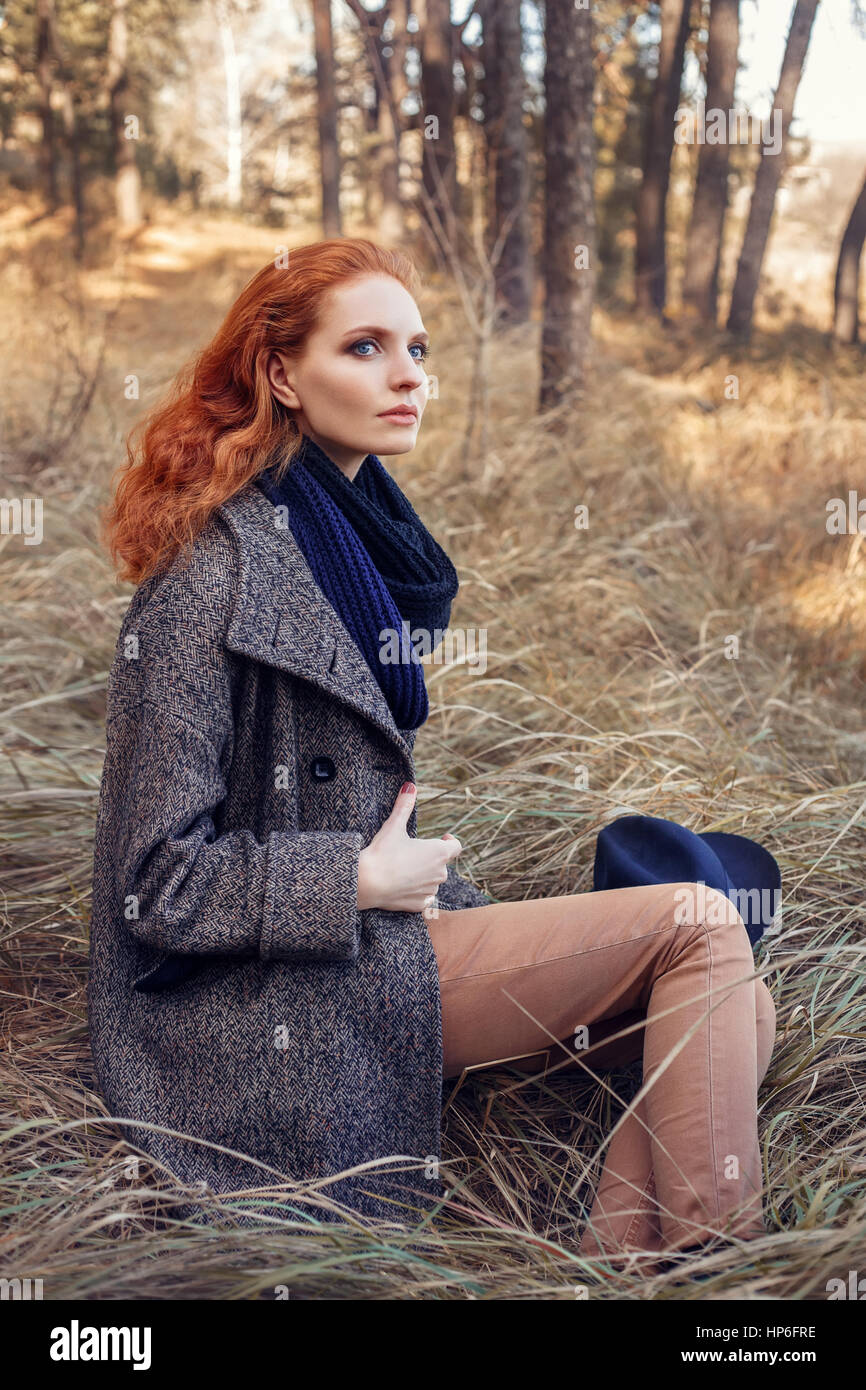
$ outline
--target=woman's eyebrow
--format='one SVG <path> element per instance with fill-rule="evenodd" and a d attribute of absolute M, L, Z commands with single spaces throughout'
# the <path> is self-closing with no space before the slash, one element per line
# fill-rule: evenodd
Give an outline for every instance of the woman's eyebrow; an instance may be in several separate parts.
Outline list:
<path fill-rule="evenodd" d="M 381 326 L 365 325 L 347 331 L 344 337 L 348 337 L 364 333 L 374 334 L 384 337 L 392 336 L 392 331 Z M 426 340 L 424 341 L 429 343 L 429 334 L 425 329 L 411 335 L 413 338 Z"/>

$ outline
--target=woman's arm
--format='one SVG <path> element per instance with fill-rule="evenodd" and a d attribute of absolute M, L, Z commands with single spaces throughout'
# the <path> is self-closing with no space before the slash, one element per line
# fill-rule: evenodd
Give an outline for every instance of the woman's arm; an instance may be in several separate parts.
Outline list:
<path fill-rule="evenodd" d="M 113 766 L 107 758 L 108 796 L 122 794 L 126 830 L 117 868 L 126 927 L 141 943 L 174 954 L 224 953 L 257 954 L 262 958 L 344 960 L 357 957 L 361 922 L 357 902 L 361 832 L 270 832 L 262 843 L 247 829 L 216 835 L 213 812 L 227 795 L 218 752 L 206 736 L 176 715 L 146 700 L 136 725 L 134 755 Z M 123 723 L 129 743 L 129 715 Z"/>
<path fill-rule="evenodd" d="M 101 786 L 96 851 L 104 860 L 94 868 L 114 878 L 123 927 L 143 944 L 173 954 L 257 954 L 262 958 L 345 960 L 357 957 L 361 922 L 357 901 L 361 832 L 269 832 L 261 842 L 248 828 L 216 834 L 215 816 L 228 791 L 222 770 L 233 751 L 238 661 L 224 643 L 237 585 L 235 552 L 229 536 L 222 531 L 208 540 L 204 565 L 196 562 L 136 591 L 121 628 L 108 686 L 107 747 Z"/>

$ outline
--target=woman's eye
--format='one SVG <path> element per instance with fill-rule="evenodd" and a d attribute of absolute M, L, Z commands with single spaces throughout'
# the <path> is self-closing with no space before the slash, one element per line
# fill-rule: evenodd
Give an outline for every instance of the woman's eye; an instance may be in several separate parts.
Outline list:
<path fill-rule="evenodd" d="M 411 346 L 419 351 L 414 360 L 422 362 L 426 359 L 429 353 L 429 346 L 422 343 L 416 343 Z M 351 352 L 356 353 L 358 349 L 368 345 L 376 347 L 375 339 L 367 339 L 359 340 L 351 346 Z M 373 354 L 358 353 L 361 357 L 366 357 Z"/>

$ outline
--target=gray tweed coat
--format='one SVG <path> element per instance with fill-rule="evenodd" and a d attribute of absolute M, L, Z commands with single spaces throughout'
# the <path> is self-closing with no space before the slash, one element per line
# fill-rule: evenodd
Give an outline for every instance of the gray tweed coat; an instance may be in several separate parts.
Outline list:
<path fill-rule="evenodd" d="M 364 657 L 318 586 L 291 532 L 278 526 L 271 501 L 251 482 L 214 513 L 191 553 L 136 589 L 122 623 L 107 689 L 106 748 L 95 835 L 88 1003 L 90 1036 L 97 1081 L 113 1117 L 165 1127 L 181 1135 L 124 1124 L 126 1136 L 191 1185 L 219 1192 L 327 1177 L 365 1161 L 396 1155 L 389 1168 L 328 1184 L 325 1191 L 362 1214 L 412 1221 L 444 1193 L 439 1177 L 442 1070 L 441 1013 L 436 959 L 422 914 L 356 909 L 358 854 L 382 825 L 404 780 L 415 780 L 414 731 L 399 731 Z M 437 898 L 442 909 L 478 906 L 493 900 L 458 874 L 452 862 Z M 414 809 L 407 833 L 418 834 Z"/>

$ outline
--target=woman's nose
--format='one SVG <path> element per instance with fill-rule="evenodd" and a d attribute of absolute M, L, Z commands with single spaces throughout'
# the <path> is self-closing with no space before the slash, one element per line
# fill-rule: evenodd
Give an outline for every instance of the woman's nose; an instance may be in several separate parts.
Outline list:
<path fill-rule="evenodd" d="M 397 389 L 416 389 L 424 384 L 427 378 L 427 373 L 413 364 L 412 368 L 406 368 L 403 372 L 398 373 L 392 385 Z"/>

